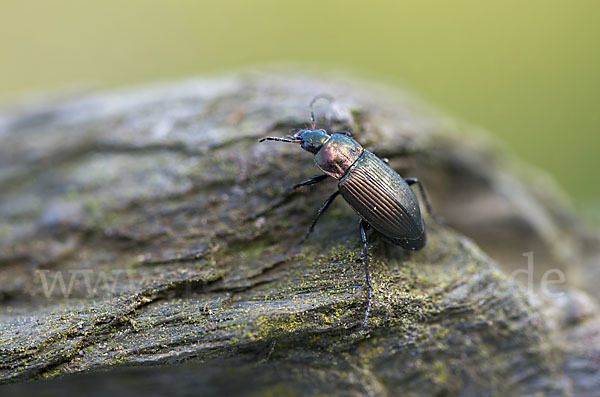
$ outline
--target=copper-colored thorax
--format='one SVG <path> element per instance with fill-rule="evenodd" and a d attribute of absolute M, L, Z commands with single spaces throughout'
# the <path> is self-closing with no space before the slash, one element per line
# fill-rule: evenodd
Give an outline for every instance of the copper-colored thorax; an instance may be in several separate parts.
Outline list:
<path fill-rule="evenodd" d="M 333 134 L 323 145 L 321 149 L 315 155 L 314 160 L 318 167 L 325 173 L 337 179 L 342 178 L 347 171 L 363 152 L 363 148 L 358 142 L 347 136 L 339 134 Z"/>

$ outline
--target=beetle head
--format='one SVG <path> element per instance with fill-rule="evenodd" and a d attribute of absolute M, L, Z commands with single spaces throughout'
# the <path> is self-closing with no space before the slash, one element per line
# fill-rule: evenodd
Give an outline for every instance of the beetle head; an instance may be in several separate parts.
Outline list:
<path fill-rule="evenodd" d="M 277 141 L 291 143 L 300 143 L 302 148 L 314 154 L 318 152 L 326 141 L 331 137 L 324 129 L 302 129 L 293 136 L 288 135 L 285 137 L 266 137 L 259 139 L 259 142 L 269 141 Z"/>
<path fill-rule="evenodd" d="M 322 146 L 330 137 L 325 130 L 321 129 L 304 129 L 299 131 L 294 135 L 294 139 L 301 141 L 301 147 L 305 150 L 310 152 L 314 154 L 318 152 Z"/>

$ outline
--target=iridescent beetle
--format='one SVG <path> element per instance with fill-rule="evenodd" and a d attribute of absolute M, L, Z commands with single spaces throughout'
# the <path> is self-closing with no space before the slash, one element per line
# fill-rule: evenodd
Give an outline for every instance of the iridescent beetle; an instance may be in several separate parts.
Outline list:
<path fill-rule="evenodd" d="M 408 250 L 420 250 L 425 246 L 426 240 L 425 227 L 417 199 L 410 186 L 417 183 L 429 214 L 431 213 L 429 203 L 423 187 L 417 178 L 403 178 L 376 155 L 366 150 L 351 137 L 351 133 L 346 131 L 337 131 L 330 133 L 323 129 L 316 129 L 313 104 L 323 96 L 317 96 L 310 102 L 311 116 L 311 128 L 298 130 L 293 136 L 282 137 L 263 137 L 258 142 L 270 140 L 291 143 L 299 143 L 303 149 L 314 154 L 314 162 L 325 174 L 313 176 L 293 186 L 290 190 L 318 183 L 330 176 L 338 180 L 338 191 L 334 192 L 322 205 L 301 241 L 304 241 L 313 230 L 319 218 L 327 209 L 339 193 L 361 218 L 359 226 L 363 249 L 363 258 L 368 294 L 368 302 L 362 326 L 366 326 L 370 310 L 373 290 L 369 275 L 366 231 L 372 227 L 390 241 Z"/>

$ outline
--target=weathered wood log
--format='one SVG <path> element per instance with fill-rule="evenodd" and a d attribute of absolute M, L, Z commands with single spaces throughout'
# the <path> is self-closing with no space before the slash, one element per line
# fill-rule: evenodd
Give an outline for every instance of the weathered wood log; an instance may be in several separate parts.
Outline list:
<path fill-rule="evenodd" d="M 597 305 L 600 255 L 597 233 L 583 225 L 546 178 L 519 163 L 491 140 L 427 109 L 415 100 L 342 77 L 318 77 L 270 71 L 230 75 L 71 98 L 7 110 L 0 118 L 0 381 L 13 382 L 79 374 L 36 383 L 19 383 L 4 387 L 16 394 L 37 388 L 76 389 L 82 376 L 99 393 L 108 392 L 107 379 L 134 394 L 146 390 L 196 389 L 225 393 L 279 393 L 287 391 L 357 395 L 525 394 L 590 395 L 599 391 L 600 319 Z M 371 233 L 371 257 L 375 300 L 368 328 L 359 326 L 366 303 L 356 214 L 339 199 L 303 246 L 295 246 L 322 201 L 337 187 L 332 180 L 288 200 L 279 199 L 285 188 L 316 172 L 309 154 L 292 145 L 258 144 L 256 138 L 269 134 L 285 135 L 289 128 L 307 125 L 309 99 L 320 93 L 332 94 L 338 101 L 321 107 L 320 123 L 351 130 L 363 145 L 383 157 L 404 176 L 417 176 L 425 183 L 437 212 L 447 220 L 442 226 L 427 216 L 428 246 L 420 252 L 406 252 Z M 527 291 L 509 276 L 514 269 L 527 269 L 527 252 L 534 252 L 533 290 Z M 548 269 L 556 269 L 566 275 L 555 296 L 539 292 L 539 284 Z M 125 370 L 131 366 L 149 366 L 143 370 Z"/>

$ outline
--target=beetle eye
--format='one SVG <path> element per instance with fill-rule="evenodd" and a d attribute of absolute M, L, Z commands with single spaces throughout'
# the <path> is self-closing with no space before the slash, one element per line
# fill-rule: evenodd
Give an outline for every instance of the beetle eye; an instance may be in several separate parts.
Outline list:
<path fill-rule="evenodd" d="M 310 152 L 315 152 L 315 147 L 308 141 L 304 141 L 301 143 L 301 147 L 305 150 L 306 150 Z"/>

